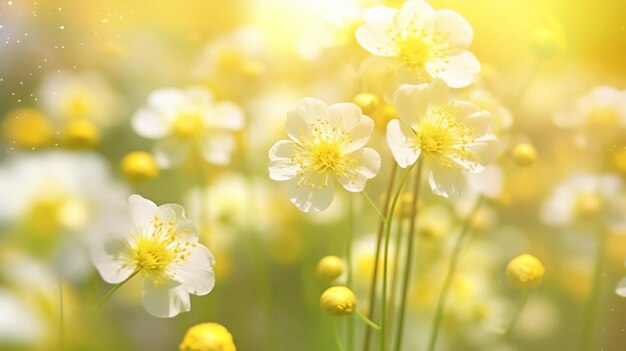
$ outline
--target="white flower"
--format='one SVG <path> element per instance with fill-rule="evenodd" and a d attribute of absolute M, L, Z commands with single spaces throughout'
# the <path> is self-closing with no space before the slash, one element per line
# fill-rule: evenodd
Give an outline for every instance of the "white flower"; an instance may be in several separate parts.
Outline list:
<path fill-rule="evenodd" d="M 619 130 L 626 131 L 626 91 L 620 91 L 608 86 L 600 86 L 595 88 L 586 95 L 582 97 L 574 103 L 562 108 L 555 114 L 554 119 L 555 124 L 560 127 L 574 130 L 576 133 L 576 141 L 579 146 L 595 146 L 600 143 L 604 143 L 608 140 L 614 139 Z"/>
<path fill-rule="evenodd" d="M 387 127 L 387 140 L 396 161 L 400 167 L 407 168 L 421 158 L 429 171 L 429 185 L 434 193 L 442 197 L 459 196 L 460 188 L 465 182 L 462 171 L 477 173 L 482 172 L 485 164 L 493 157 L 496 150 L 494 144 L 496 140 L 490 128 L 490 114 L 470 102 L 450 101 L 448 87 L 441 80 L 434 80 L 431 84 L 411 85 L 404 85 L 396 92 L 395 101 L 400 118 L 390 121 Z"/>
<path fill-rule="evenodd" d="M 362 114 L 359 107 L 351 103 L 340 103 L 329 106 L 317 99 L 307 98 L 298 103 L 297 110 L 288 113 L 285 128 L 291 140 L 280 140 L 269 151 L 269 171 L 271 180 L 289 181 L 289 198 L 301 211 L 306 212 L 312 209 L 319 211 L 326 209 L 333 199 L 334 181 L 338 181 L 349 192 L 362 192 L 367 180 L 373 178 L 378 172 L 381 162 L 379 154 L 375 150 L 364 147 L 369 140 L 373 131 L 374 123 L 372 119 Z"/>
<path fill-rule="evenodd" d="M 480 64 L 474 55 L 467 50 L 473 38 L 473 30 L 467 21 L 456 12 L 445 9 L 436 11 L 424 0 L 405 1 L 400 10 L 381 6 L 366 9 L 364 15 L 364 24 L 356 30 L 356 38 L 360 45 L 371 54 L 390 59 L 379 62 L 395 75 L 394 89 L 405 83 L 413 84 L 427 82 L 434 78 L 442 79 L 449 86 L 453 88 L 465 87 L 472 83 L 480 68 Z"/>
<path fill-rule="evenodd" d="M 622 230 L 626 228 L 626 218 L 624 214 L 626 210 L 626 198 L 622 181 L 618 176 L 610 174 L 599 175 L 583 174 L 577 174 L 572 176 L 564 182 L 556 186 L 548 200 L 544 203 L 541 213 L 541 218 L 544 223 L 555 226 L 565 226 L 575 224 L 581 225 L 591 224 L 594 219 L 602 219 L 611 229 Z"/>
<path fill-rule="evenodd" d="M 141 136 L 153 139 L 160 139 L 155 146 L 155 152 L 158 163 L 163 167 L 168 168 L 180 164 L 194 147 L 198 148 L 206 161 L 216 164 L 226 164 L 230 162 L 231 154 L 235 146 L 235 139 L 231 132 L 239 130 L 243 127 L 244 121 L 243 113 L 238 106 L 230 102 L 214 102 L 211 93 L 202 87 L 191 87 L 185 90 L 166 88 L 154 91 L 148 96 L 148 105 L 135 113 L 132 120 L 133 129 Z"/>
<path fill-rule="evenodd" d="M 84 72 L 75 74 L 61 73 L 54 73 L 46 77 L 42 83 L 40 95 L 44 111 L 63 124 L 74 120 L 81 119 L 89 121 L 100 127 L 109 127 L 119 120 L 120 114 L 121 99 L 101 75 L 95 72 Z"/>
<path fill-rule="evenodd" d="M 157 207 L 154 203 L 137 195 L 130 195 L 129 202 L 131 223 L 127 231 L 94 243 L 92 254 L 92 259 L 102 278 L 108 283 L 119 284 L 137 272 L 145 277 L 143 303 L 147 311 L 156 317 L 173 317 L 182 312 L 191 310 L 189 294 L 206 295 L 213 289 L 215 282 L 213 267 L 216 263 L 212 254 L 205 246 L 199 244 L 194 226 L 184 215 L 184 210 L 180 205 L 168 204 Z"/>

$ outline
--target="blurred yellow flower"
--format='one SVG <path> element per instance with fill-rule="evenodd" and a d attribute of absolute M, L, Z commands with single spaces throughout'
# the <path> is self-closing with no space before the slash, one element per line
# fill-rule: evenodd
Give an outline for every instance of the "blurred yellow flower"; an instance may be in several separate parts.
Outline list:
<path fill-rule="evenodd" d="M 151 154 L 143 151 L 135 151 L 125 155 L 121 161 L 120 167 L 124 175 L 129 179 L 135 181 L 143 181 L 152 179 L 159 175 L 160 171 L 155 159 Z"/>
<path fill-rule="evenodd" d="M 2 127 L 3 137 L 9 145 L 14 145 L 21 148 L 28 149 L 33 149 L 48 146 L 54 141 L 54 131 L 51 124 L 41 112 L 33 108 L 17 108 L 9 112 L 4 118 Z"/>
<path fill-rule="evenodd" d="M 198 324 L 190 328 L 185 335 L 179 347 L 180 351 L 236 351 L 232 335 L 230 333 L 223 325 L 209 322 Z"/>
<path fill-rule="evenodd" d="M 545 271 L 544 267 L 540 260 L 533 256 L 528 254 L 524 254 L 514 258 L 508 263 L 506 273 L 509 282 L 515 287 L 519 289 L 529 289 L 537 287 L 543 278 Z"/>

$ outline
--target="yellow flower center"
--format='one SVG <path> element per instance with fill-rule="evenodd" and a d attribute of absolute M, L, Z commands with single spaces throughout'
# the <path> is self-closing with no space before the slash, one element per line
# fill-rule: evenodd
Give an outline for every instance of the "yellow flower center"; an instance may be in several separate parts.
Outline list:
<path fill-rule="evenodd" d="M 336 127 L 330 126 L 328 121 L 319 119 L 310 126 L 310 130 L 300 135 L 300 144 L 294 143 L 296 151 L 291 161 L 300 165 L 300 175 L 303 176 L 311 172 L 322 174 L 326 172 L 330 172 L 337 177 L 345 177 L 356 180 L 357 172 L 351 167 L 360 160 L 354 157 L 350 154 L 343 151 L 352 141 L 348 133 Z M 323 188 L 327 186 L 327 181 L 322 184 L 317 184 L 309 183 L 308 186 Z M 308 177 L 302 177 L 297 186 L 301 186 Z"/>
<path fill-rule="evenodd" d="M 424 42 L 424 38 L 420 37 L 414 37 L 410 36 L 400 39 L 397 43 L 400 50 L 400 54 L 399 56 L 402 63 L 409 66 L 418 67 L 423 67 L 425 63 L 431 58 L 432 45 L 429 45 Z"/>
<path fill-rule="evenodd" d="M 192 138 L 198 136 L 202 132 L 203 128 L 203 117 L 197 114 L 183 113 L 176 117 L 172 126 L 172 130 L 174 135 L 181 138 Z"/>
<path fill-rule="evenodd" d="M 173 273 L 167 268 L 174 263 L 182 263 L 187 261 L 189 257 L 191 247 L 196 247 L 197 243 L 192 243 L 188 241 L 180 241 L 182 235 L 188 233 L 188 229 L 181 233 L 176 232 L 176 221 L 172 220 L 165 222 L 161 220 L 158 216 L 155 216 L 151 222 L 148 233 L 137 233 L 135 241 L 129 245 L 127 252 L 123 253 L 126 259 L 126 265 L 142 271 L 147 278 L 152 280 L 154 284 L 158 286 L 168 279 L 173 278 Z"/>
<path fill-rule="evenodd" d="M 415 148 L 420 149 L 422 154 L 427 157 L 445 167 L 460 167 L 452 160 L 475 158 L 475 155 L 465 148 L 472 141 L 471 137 L 473 131 L 455 118 L 450 108 L 435 107 L 429 109 L 417 128 Z"/>
<path fill-rule="evenodd" d="M 237 70 L 241 65 L 244 60 L 242 53 L 238 50 L 234 48 L 229 48 L 231 49 L 226 49 L 222 51 L 217 55 L 216 62 L 217 66 L 224 71 L 231 72 Z"/>
<path fill-rule="evenodd" d="M 583 217 L 588 217 L 593 216 L 597 214 L 602 211 L 603 207 L 603 203 L 602 199 L 598 193 L 592 192 L 588 192 L 579 195 L 575 202 L 575 211 L 578 216 Z"/>
<path fill-rule="evenodd" d="M 422 26 L 413 21 L 409 27 L 390 33 L 391 37 L 396 46 L 399 51 L 398 56 L 402 65 L 412 69 L 424 68 L 426 63 L 439 59 L 446 58 L 448 51 L 446 41 L 448 38 L 448 34 L 442 33 L 436 29 L 431 33 L 427 33 Z"/>
<path fill-rule="evenodd" d="M 615 125 L 619 117 L 615 109 L 606 107 L 601 107 L 593 110 L 589 113 L 588 118 L 589 123 L 592 127 L 600 129 L 605 129 Z"/>
<path fill-rule="evenodd" d="M 89 117 L 88 114 L 94 110 L 94 101 L 90 95 L 81 90 L 77 90 L 71 92 L 66 98 L 64 102 L 64 108 L 66 116 L 70 118 L 84 118 Z"/>

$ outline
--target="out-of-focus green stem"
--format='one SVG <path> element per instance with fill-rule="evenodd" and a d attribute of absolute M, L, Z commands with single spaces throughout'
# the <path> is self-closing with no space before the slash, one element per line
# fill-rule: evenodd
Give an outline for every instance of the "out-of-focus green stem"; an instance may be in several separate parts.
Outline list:
<path fill-rule="evenodd" d="M 348 219 L 346 249 L 346 257 L 347 287 L 352 289 L 353 280 L 352 261 L 352 251 L 354 231 L 354 212 L 352 200 L 352 194 L 348 194 Z M 347 323 L 347 350 L 352 351 L 354 347 L 354 321 L 352 318 L 348 318 Z"/>
<path fill-rule="evenodd" d="M 468 235 L 471 221 L 485 199 L 481 196 L 477 201 L 473 208 L 463 222 L 460 232 L 452 252 L 448 269 L 438 301 L 431 333 L 428 344 L 427 350 L 432 351 L 435 349 L 447 298 L 456 270 L 459 258 L 464 242 Z"/>
<path fill-rule="evenodd" d="M 530 294 L 530 290 L 529 289 L 525 289 L 522 293 L 523 294 L 519 300 L 519 301 L 514 311 L 513 318 L 512 316 L 511 320 L 506 328 L 503 332 L 503 335 L 506 336 L 512 330 L 520 316 L 523 310 L 527 303 Z"/>
<path fill-rule="evenodd" d="M 606 229 L 601 225 L 599 225 L 599 232 L 597 238 L 595 257 L 595 263 L 593 280 L 589 297 L 586 304 L 583 319 L 583 323 L 581 331 L 581 336 L 580 351 L 590 351 L 593 349 L 596 326 L 598 315 L 598 310 L 600 294 L 602 289 L 602 277 L 604 273 L 604 257 L 606 249 Z"/>
<path fill-rule="evenodd" d="M 365 191 L 361 191 L 361 193 L 363 197 L 371 208 L 375 211 L 375 213 L 379 216 L 380 220 L 385 222 L 388 220 L 381 212 L 373 201 Z"/>

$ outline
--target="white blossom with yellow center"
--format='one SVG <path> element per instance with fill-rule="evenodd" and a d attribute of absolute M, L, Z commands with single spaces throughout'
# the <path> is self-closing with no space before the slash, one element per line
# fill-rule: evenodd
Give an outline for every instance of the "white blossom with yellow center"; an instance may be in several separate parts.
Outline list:
<path fill-rule="evenodd" d="M 366 50 L 377 57 L 386 58 L 385 60 L 374 60 L 391 72 L 390 76 L 391 92 L 404 83 L 413 84 L 427 82 L 435 78 L 441 79 L 451 88 L 459 88 L 467 86 L 473 82 L 476 74 L 480 71 L 480 64 L 474 55 L 467 50 L 473 39 L 473 30 L 467 21 L 459 14 L 451 10 L 444 9 L 435 11 L 427 2 L 420 0 L 405 1 L 400 10 L 382 6 L 366 9 L 364 13 L 364 24 L 357 29 L 356 36 L 358 43 Z"/>
<path fill-rule="evenodd" d="M 333 198 L 335 179 L 349 192 L 362 192 L 367 180 L 372 178 L 377 174 L 380 167 L 380 156 L 375 150 L 364 147 L 369 140 L 373 131 L 374 123 L 372 119 L 362 114 L 361 109 L 351 103 L 341 103 L 328 106 L 322 101 L 308 97 L 299 103 L 296 110 L 288 114 L 285 127 L 291 140 L 279 140 L 269 151 L 269 171 L 271 179 L 289 182 L 289 198 L 303 213 L 312 210 L 320 211 L 328 208 Z"/>
<path fill-rule="evenodd" d="M 92 259 L 102 278 L 108 283 L 115 284 L 122 282 L 135 273 L 145 276 L 143 303 L 147 311 L 157 317 L 169 318 L 191 309 L 189 294 L 206 295 L 213 289 L 215 282 L 213 267 L 216 263 L 212 254 L 205 246 L 199 244 L 194 225 L 185 218 L 184 210 L 180 205 L 168 204 L 157 207 L 154 203 L 137 195 L 131 195 L 129 199 L 131 225 L 127 231 L 95 243 L 92 252 Z"/>
<path fill-rule="evenodd" d="M 168 168 L 179 165 L 187 156 L 193 148 L 197 148 L 207 162 L 218 164 L 226 164 L 230 162 L 231 154 L 235 146 L 235 138 L 232 133 L 241 129 L 244 124 L 243 112 L 238 106 L 230 102 L 215 102 L 210 91 L 201 87 L 191 87 L 185 90 L 165 88 L 152 92 L 148 98 L 148 104 L 135 113 L 132 120 L 132 125 L 135 132 L 144 137 L 152 139 L 159 139 L 155 146 L 155 154 L 157 161 L 161 167 Z"/>
<path fill-rule="evenodd" d="M 480 173 L 496 151 L 494 144 L 496 140 L 490 128 L 490 114 L 470 102 L 450 101 L 448 87 L 440 80 L 434 80 L 431 84 L 411 85 L 404 85 L 396 92 L 395 101 L 400 119 L 391 120 L 387 127 L 387 140 L 396 161 L 400 167 L 406 168 L 422 159 L 425 167 L 429 169 L 429 185 L 435 194 L 445 197 L 458 196 L 461 188 L 465 182 L 462 172 Z"/>

